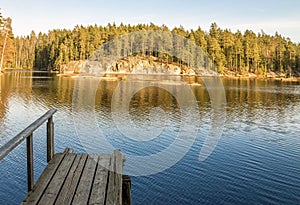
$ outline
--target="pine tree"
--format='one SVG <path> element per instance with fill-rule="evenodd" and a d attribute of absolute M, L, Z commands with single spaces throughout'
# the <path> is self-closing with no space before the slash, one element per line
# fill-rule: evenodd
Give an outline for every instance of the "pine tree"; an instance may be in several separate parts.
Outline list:
<path fill-rule="evenodd" d="M 14 59 L 15 57 L 15 52 L 14 37 L 12 31 L 11 22 L 12 24 L 12 19 L 10 18 L 3 18 L 1 14 L 0 13 L 1 25 L 0 32 L 0 36 L 2 40 L 0 42 L 1 59 L 0 66 L 0 70 L 3 68 L 12 68 L 15 63 Z"/>
<path fill-rule="evenodd" d="M 237 31 L 234 36 L 234 47 L 235 57 L 234 55 L 235 60 L 235 64 L 234 65 L 236 74 L 237 72 L 241 73 L 243 68 L 244 68 L 244 62 L 242 58 L 243 58 L 243 43 L 242 45 L 243 40 L 243 36 L 240 31 Z"/>

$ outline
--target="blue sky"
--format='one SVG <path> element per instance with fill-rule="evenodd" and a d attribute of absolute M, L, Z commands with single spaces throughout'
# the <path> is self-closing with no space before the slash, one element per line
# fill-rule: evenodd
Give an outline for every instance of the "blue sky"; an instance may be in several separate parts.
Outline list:
<path fill-rule="evenodd" d="M 216 22 L 222 29 L 229 28 L 234 32 L 238 29 L 242 31 L 246 29 L 251 29 L 257 33 L 262 30 L 266 33 L 273 35 L 277 31 L 285 37 L 289 37 L 296 42 L 300 42 L 300 0 L 267 0 L 269 1 L 259 0 L 246 1 L 238 0 L 212 0 L 208 1 L 196 0 L 125 0 L 121 1 L 109 0 L 104 1 L 100 0 L 1 0 L 0 5 L 2 13 L 5 17 L 10 16 L 13 20 L 13 31 L 15 35 L 28 35 L 33 29 L 36 33 L 41 32 L 46 32 L 51 29 L 62 28 L 72 29 L 76 25 L 105 25 L 109 22 L 114 22 L 118 25 L 121 21 L 126 24 L 148 23 L 152 22 L 159 25 L 165 24 L 170 27 L 182 25 L 188 29 L 194 29 L 199 26 L 207 32 L 212 22 Z"/>

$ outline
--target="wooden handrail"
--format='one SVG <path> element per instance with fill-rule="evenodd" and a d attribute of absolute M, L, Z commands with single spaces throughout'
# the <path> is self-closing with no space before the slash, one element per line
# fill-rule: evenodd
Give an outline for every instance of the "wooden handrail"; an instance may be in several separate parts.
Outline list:
<path fill-rule="evenodd" d="M 47 159 L 48 163 L 53 157 L 54 153 L 54 130 L 53 117 L 54 113 L 58 110 L 52 108 L 42 116 L 31 124 L 17 135 L 1 147 L 0 148 L 0 161 L 4 158 L 16 147 L 24 140 L 26 139 L 27 159 L 27 165 L 28 187 L 28 191 L 32 191 L 34 183 L 33 160 L 33 132 L 39 127 L 46 121 L 48 120 L 47 125 Z"/>

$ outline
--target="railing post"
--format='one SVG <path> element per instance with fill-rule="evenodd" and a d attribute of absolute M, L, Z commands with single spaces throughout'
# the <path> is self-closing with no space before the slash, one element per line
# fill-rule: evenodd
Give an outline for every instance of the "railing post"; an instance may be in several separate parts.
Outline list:
<path fill-rule="evenodd" d="M 34 175 L 33 148 L 33 132 L 39 127 L 47 120 L 48 120 L 47 125 L 47 160 L 48 162 L 53 158 L 54 154 L 54 130 L 53 115 L 56 111 L 56 109 L 51 109 L 46 113 L 38 119 L 32 123 L 26 128 L 17 135 L 10 140 L 4 145 L 0 147 L 0 160 L 1 160 L 5 157 L 16 147 L 24 140 L 26 139 L 27 162 L 27 171 L 28 191 L 29 191 L 33 190 L 34 184 Z"/>
<path fill-rule="evenodd" d="M 48 162 L 53 158 L 54 154 L 54 125 L 52 116 L 48 119 L 47 126 L 47 162 Z"/>
<path fill-rule="evenodd" d="M 26 138 L 27 156 L 27 171 L 28 187 L 28 191 L 31 191 L 33 189 L 34 183 L 34 177 L 33 160 L 33 135 L 32 133 Z"/>
<path fill-rule="evenodd" d="M 130 205 L 132 204 L 131 199 L 131 180 L 130 176 L 126 175 L 123 175 L 122 178 L 122 204 L 125 205 Z"/>

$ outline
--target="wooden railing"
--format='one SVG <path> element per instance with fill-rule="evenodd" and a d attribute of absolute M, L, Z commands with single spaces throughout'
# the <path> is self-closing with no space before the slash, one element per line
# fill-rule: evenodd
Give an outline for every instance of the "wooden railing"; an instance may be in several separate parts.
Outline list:
<path fill-rule="evenodd" d="M 28 191 L 32 191 L 34 184 L 34 179 L 33 158 L 33 132 L 38 128 L 46 121 L 48 120 L 47 125 L 47 162 L 48 162 L 53 158 L 54 154 L 54 128 L 53 117 L 54 113 L 58 110 L 54 109 L 50 109 L 50 110 L 26 128 L 13 138 L 0 148 L 0 161 L 4 158 L 16 147 L 24 140 L 26 139 L 27 161 L 27 169 L 28 187 Z"/>

